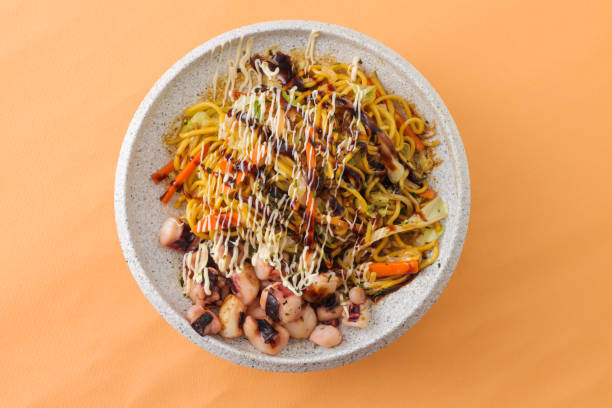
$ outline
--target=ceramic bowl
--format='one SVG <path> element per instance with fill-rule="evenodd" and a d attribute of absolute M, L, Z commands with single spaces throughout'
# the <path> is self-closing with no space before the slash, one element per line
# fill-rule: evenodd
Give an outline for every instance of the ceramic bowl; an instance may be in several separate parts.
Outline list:
<path fill-rule="evenodd" d="M 439 296 L 453 272 L 460 255 L 467 229 L 470 206 L 470 186 L 467 159 L 457 128 L 441 98 L 423 76 L 402 57 L 377 41 L 350 29 L 312 21 L 273 21 L 243 27 L 223 34 L 204 43 L 179 60 L 156 82 L 135 113 L 123 142 L 116 171 L 115 198 L 116 223 L 122 248 L 130 269 L 145 295 L 157 310 L 177 331 L 202 348 L 220 357 L 238 364 L 264 370 L 298 372 L 319 370 L 347 364 L 375 352 L 396 339 L 419 320 Z M 244 339 L 227 340 L 217 336 L 200 337 L 182 316 L 191 303 L 183 297 L 176 281 L 182 256 L 177 252 L 159 247 L 158 232 L 161 222 L 169 215 L 179 215 L 179 210 L 160 203 L 159 198 L 166 188 L 166 184 L 155 185 L 149 176 L 170 159 L 170 154 L 162 141 L 162 136 L 172 120 L 187 107 L 200 99 L 203 91 L 210 85 L 219 57 L 233 56 L 240 39 L 254 38 L 254 52 L 262 52 L 273 44 L 285 51 L 306 45 L 311 30 L 318 30 L 320 35 L 316 43 L 316 55 L 332 54 L 338 61 L 351 62 L 356 55 L 363 63 L 362 68 L 368 72 L 375 70 L 386 89 L 405 98 L 416 105 L 426 119 L 436 124 L 438 139 L 437 156 L 444 161 L 434 172 L 433 186 L 449 206 L 450 215 L 443 222 L 445 230 L 440 242 L 440 255 L 435 264 L 425 269 L 408 285 L 380 301 L 373 307 L 371 324 L 365 329 L 342 328 L 344 340 L 339 346 L 329 349 L 317 347 L 305 340 L 291 340 L 288 346 L 274 357 L 259 353 Z"/>

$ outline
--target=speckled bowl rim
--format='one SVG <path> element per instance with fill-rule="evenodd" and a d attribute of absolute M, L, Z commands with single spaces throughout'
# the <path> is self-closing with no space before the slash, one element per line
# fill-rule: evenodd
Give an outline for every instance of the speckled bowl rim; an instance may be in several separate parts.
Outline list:
<path fill-rule="evenodd" d="M 446 139 L 450 158 L 454 165 L 457 190 L 457 199 L 455 210 L 459 212 L 451 243 L 451 248 L 446 266 L 422 301 L 397 325 L 390 330 L 382 341 L 373 341 L 343 354 L 336 354 L 320 357 L 315 352 L 309 361 L 259 354 L 245 356 L 243 352 L 219 341 L 204 345 L 196 343 L 195 333 L 182 333 L 189 339 L 214 354 L 237 364 L 270 371 L 304 372 L 325 369 L 347 364 L 374 353 L 397 338 L 418 322 L 436 300 L 452 275 L 460 256 L 467 231 L 470 211 L 470 183 L 468 165 L 462 141 L 453 119 L 439 95 L 424 77 L 400 55 L 374 39 L 351 29 L 327 23 L 299 20 L 280 20 L 254 24 L 229 31 L 214 38 L 197 47 L 179 60 L 157 81 L 148 93 L 133 116 L 122 145 L 117 165 L 114 198 L 116 223 L 121 246 L 130 270 L 145 296 L 167 322 L 180 332 L 185 324 L 183 316 L 179 315 L 158 292 L 155 286 L 149 279 L 138 257 L 133 244 L 127 214 L 127 181 L 129 161 L 137 135 L 152 105 L 165 89 L 184 69 L 209 50 L 229 40 L 268 31 L 299 29 L 317 30 L 362 43 L 365 49 L 375 49 L 382 59 L 408 72 L 417 86 L 443 120 L 447 132 Z"/>

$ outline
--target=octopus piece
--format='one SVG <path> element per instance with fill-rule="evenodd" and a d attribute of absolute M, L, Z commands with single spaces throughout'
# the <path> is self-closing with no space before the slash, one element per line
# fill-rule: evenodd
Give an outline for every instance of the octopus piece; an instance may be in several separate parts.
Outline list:
<path fill-rule="evenodd" d="M 265 318 L 267 317 L 263 309 L 260 308 L 258 303 L 255 302 L 250 304 L 247 308 L 246 314 L 249 316 L 252 316 L 257 319 Z"/>
<path fill-rule="evenodd" d="M 232 293 L 245 305 L 249 305 L 257 297 L 260 287 L 260 283 L 255 274 L 253 267 L 249 264 L 245 263 L 242 271 L 231 276 L 229 283 Z"/>
<path fill-rule="evenodd" d="M 203 306 L 216 302 L 223 299 L 222 293 L 229 289 L 226 283 L 226 279 L 222 276 L 219 273 L 215 268 L 207 267 L 203 274 L 208 274 L 209 286 L 211 293 L 210 295 L 206 295 L 204 288 L 204 282 L 197 282 L 191 281 L 190 288 L 188 294 L 189 298 L 196 304 Z"/>
<path fill-rule="evenodd" d="M 256 254 L 254 254 L 251 260 L 257 277 L 261 280 L 275 280 L 279 279 L 280 275 L 279 271 L 275 269 L 272 265 L 266 262 L 267 257 L 266 252 L 260 249 Z"/>
<path fill-rule="evenodd" d="M 281 351 L 286 345 L 290 336 L 289 332 L 283 327 L 281 325 L 272 323 L 267 319 L 257 319 L 251 316 L 247 316 L 244 322 L 243 329 L 245 335 L 251 344 L 259 351 L 270 355 L 274 355 Z"/>
<path fill-rule="evenodd" d="M 317 275 L 314 279 L 314 282 L 307 287 L 303 295 L 305 300 L 312 303 L 320 303 L 330 295 L 334 293 L 340 283 L 340 280 L 334 272 L 328 272 Z"/>
<path fill-rule="evenodd" d="M 337 293 L 330 294 L 317 308 L 316 312 L 318 320 L 322 322 L 329 321 L 341 318 L 343 313 L 343 309 L 339 302 L 339 299 Z"/>
<path fill-rule="evenodd" d="M 235 295 L 229 295 L 223 302 L 219 311 L 219 319 L 221 323 L 221 329 L 219 333 L 222 337 L 229 338 L 235 338 L 243 335 L 243 324 L 246 317 L 246 307 Z"/>
<path fill-rule="evenodd" d="M 190 251 L 196 248 L 199 242 L 199 240 L 191 231 L 189 226 L 175 217 L 168 217 L 163 223 L 160 229 L 159 240 L 160 244 L 166 247 L 183 251 Z"/>
<path fill-rule="evenodd" d="M 314 343 L 323 347 L 329 348 L 334 347 L 338 345 L 342 342 L 342 335 L 339 329 L 331 325 L 320 324 L 316 326 L 310 335 L 309 340 Z"/>
<path fill-rule="evenodd" d="M 299 317 L 295 321 L 287 323 L 283 325 L 288 331 L 292 338 L 303 339 L 308 338 L 314 329 L 317 324 L 317 317 L 314 310 L 310 305 L 305 305 L 307 306 L 302 307 L 302 311 Z"/>
<path fill-rule="evenodd" d="M 342 319 L 342 323 L 347 326 L 353 327 L 364 328 L 368 326 L 370 320 L 371 314 L 369 302 L 366 302 L 362 304 L 358 304 L 350 303 L 348 310 L 348 316 L 344 315 Z"/>
<path fill-rule="evenodd" d="M 218 333 L 221 329 L 221 323 L 213 312 L 199 305 L 192 305 L 185 313 L 186 318 L 196 332 L 202 336 Z"/>
<path fill-rule="evenodd" d="M 356 287 L 351 288 L 349 292 L 349 298 L 352 303 L 357 304 L 361 304 L 365 303 L 367 299 L 366 294 L 364 289 L 356 286 Z"/>
<path fill-rule="evenodd" d="M 279 282 L 266 287 L 262 292 L 260 298 L 260 306 L 269 318 L 276 322 L 288 323 L 294 321 L 300 316 L 302 309 L 302 297 L 296 295 Z"/>

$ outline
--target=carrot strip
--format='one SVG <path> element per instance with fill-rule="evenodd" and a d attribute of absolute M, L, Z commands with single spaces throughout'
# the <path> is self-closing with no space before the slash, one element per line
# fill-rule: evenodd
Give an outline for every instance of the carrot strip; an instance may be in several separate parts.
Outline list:
<path fill-rule="evenodd" d="M 427 199 L 431 199 L 435 198 L 435 191 L 431 189 L 427 189 L 427 190 L 419 194 L 420 197 Z"/>
<path fill-rule="evenodd" d="M 220 184 L 219 184 L 215 190 L 215 195 L 219 195 L 223 194 L 225 195 L 229 195 L 232 190 L 232 188 L 226 184 L 224 183 Z"/>
<path fill-rule="evenodd" d="M 282 108 L 279 113 L 279 117 L 278 126 L 276 130 L 277 135 L 280 139 L 281 134 L 282 136 L 282 131 L 284 127 L 285 121 L 285 112 Z"/>
<path fill-rule="evenodd" d="M 174 169 L 174 160 L 171 160 L 163 167 L 151 175 L 151 177 L 156 184 L 157 184 L 167 177 L 168 177 L 169 173 L 173 171 Z"/>
<path fill-rule="evenodd" d="M 415 144 L 416 151 L 420 152 L 424 150 L 425 146 L 419 137 L 414 133 L 410 127 L 411 126 L 406 126 L 405 131 L 406 134 L 414 140 Z M 397 112 L 395 115 L 395 117 L 398 128 L 402 126 L 405 121 Z"/>
<path fill-rule="evenodd" d="M 375 92 L 375 97 L 376 99 L 380 97 L 382 95 L 378 89 L 376 89 Z M 367 78 L 367 85 L 370 86 L 374 86 L 374 85 L 373 81 L 369 78 Z"/>
<path fill-rule="evenodd" d="M 413 274 L 418 272 L 418 262 L 415 260 L 411 260 L 407 261 L 393 262 L 371 263 L 369 266 L 369 271 L 375 273 L 377 277 L 383 277 L 399 275 L 404 274 Z"/>
<path fill-rule="evenodd" d="M 328 223 L 337 227 L 348 228 L 349 228 L 349 224 L 346 222 L 336 217 L 323 217 L 315 208 L 315 220 L 319 223 Z M 298 206 L 299 208 L 299 204 L 298 202 Z"/>
<path fill-rule="evenodd" d="M 218 163 L 217 163 L 220 170 L 224 173 L 228 174 L 232 174 L 232 168 L 230 162 L 224 157 L 223 157 L 219 159 Z"/>
<path fill-rule="evenodd" d="M 308 221 L 307 240 L 306 242 L 309 244 L 313 243 L 314 239 L 314 226 L 315 226 L 313 214 L 314 214 L 314 209 L 315 201 L 312 193 L 308 193 L 307 195 L 306 208 L 306 212 Z"/>
<path fill-rule="evenodd" d="M 247 160 L 251 163 L 256 166 L 260 166 L 265 160 L 265 158 L 267 153 L 267 149 L 263 146 L 259 146 L 255 147 L 252 151 L 249 152 L 247 156 Z"/>
<path fill-rule="evenodd" d="M 224 157 L 222 157 L 218 162 L 218 166 L 221 171 L 226 174 L 233 175 L 235 178 L 237 183 L 240 183 L 245 179 L 246 175 L 244 172 L 240 171 L 235 171 L 233 168 L 231 163 Z"/>
<path fill-rule="evenodd" d="M 175 179 L 168 188 L 164 194 L 160 199 L 164 203 L 168 203 L 173 195 L 193 172 L 196 169 L 200 162 L 201 156 L 206 154 L 208 150 L 209 144 L 206 144 L 203 148 L 203 150 L 198 151 L 190 160 L 180 173 L 177 175 Z"/>
<path fill-rule="evenodd" d="M 226 213 L 214 214 L 206 216 L 200 220 L 198 222 L 196 226 L 196 232 L 208 232 L 217 228 L 225 228 L 234 227 L 239 225 L 239 214 L 236 212 L 232 212 L 230 213 Z"/>
<path fill-rule="evenodd" d="M 308 220 L 308 228 L 306 241 L 307 245 L 311 245 L 314 241 L 314 230 L 315 222 L 314 224 L 315 204 L 315 200 L 313 190 L 313 185 L 316 178 L 316 153 L 314 147 L 311 142 L 310 138 L 314 136 L 314 129 L 310 127 L 310 133 L 306 140 L 305 149 L 306 151 L 307 167 L 306 171 L 309 188 L 307 188 L 306 207 L 306 213 Z"/>

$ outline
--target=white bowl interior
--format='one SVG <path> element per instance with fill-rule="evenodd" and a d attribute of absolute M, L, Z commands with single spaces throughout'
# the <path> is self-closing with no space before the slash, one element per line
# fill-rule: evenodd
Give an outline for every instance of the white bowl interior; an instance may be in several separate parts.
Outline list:
<path fill-rule="evenodd" d="M 283 21 L 250 26 L 229 32 L 202 45 L 183 58 L 164 75 L 153 88 L 135 115 L 124 142 L 117 171 L 116 200 L 117 223 L 123 249 L 131 269 L 146 296 L 171 325 L 201 347 L 222 357 L 243 365 L 278 371 L 308 371 L 342 365 L 374 352 L 393 340 L 419 320 L 440 293 L 455 267 L 464 240 L 469 212 L 469 182 L 465 154 L 453 121 L 441 100 L 424 78 L 402 58 L 377 42 L 351 30 L 321 23 Z M 267 356 L 255 351 L 245 339 L 226 340 L 216 336 L 201 337 L 194 332 L 182 316 L 192 302 L 182 296 L 176 278 L 180 268 L 181 254 L 159 246 L 157 239 L 160 224 L 170 214 L 177 215 L 181 212 L 171 206 L 161 204 L 159 198 L 168 184 L 155 185 L 149 176 L 172 157 L 161 138 L 173 119 L 188 106 L 198 101 L 210 82 L 219 58 L 221 44 L 226 44 L 224 56 L 234 56 L 237 43 L 241 36 L 254 38 L 254 52 L 262 52 L 274 44 L 284 51 L 305 46 L 312 28 L 321 32 L 316 44 L 316 54 L 332 54 L 337 60 L 349 62 L 356 56 L 360 57 L 367 72 L 375 70 L 386 89 L 407 99 L 416 105 L 424 118 L 437 124 L 439 144 L 436 155 L 444 161 L 434 172 L 433 186 L 449 206 L 450 215 L 443 223 L 446 229 L 440 241 L 440 254 L 436 263 L 422 272 L 408 285 L 377 303 L 373 309 L 371 324 L 365 329 L 343 328 L 344 342 L 334 349 L 314 348 L 311 342 L 293 340 L 278 356 Z M 221 64 L 219 73 L 226 72 Z"/>

